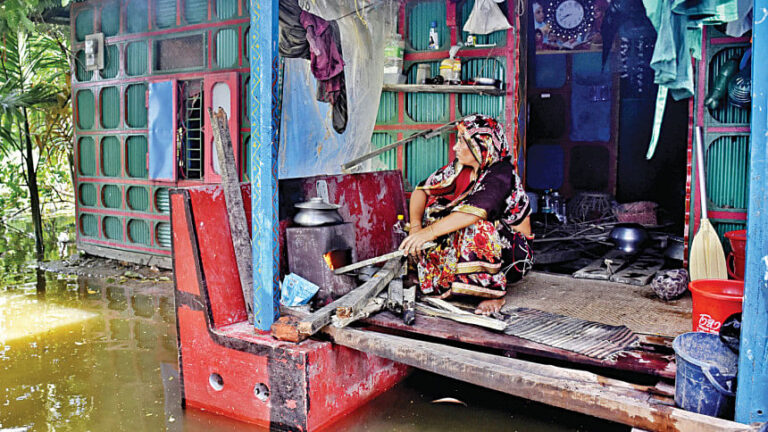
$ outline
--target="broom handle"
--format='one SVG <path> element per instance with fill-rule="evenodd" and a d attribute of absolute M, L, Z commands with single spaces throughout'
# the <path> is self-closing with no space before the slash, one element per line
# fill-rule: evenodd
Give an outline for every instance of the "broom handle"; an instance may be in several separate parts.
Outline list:
<path fill-rule="evenodd" d="M 701 127 L 695 127 L 695 133 L 698 175 L 699 177 L 699 184 L 701 195 L 701 201 L 702 219 L 707 219 L 707 207 L 706 182 L 704 168 L 703 148 Z"/>

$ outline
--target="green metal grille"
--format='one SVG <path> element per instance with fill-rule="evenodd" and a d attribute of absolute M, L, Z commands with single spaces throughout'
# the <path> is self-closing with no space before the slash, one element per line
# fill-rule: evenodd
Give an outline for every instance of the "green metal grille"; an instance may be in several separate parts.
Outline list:
<path fill-rule="evenodd" d="M 201 179 L 203 175 L 203 146 L 204 142 L 203 117 L 203 94 L 200 90 L 201 80 L 193 81 L 179 81 L 179 94 L 183 96 L 180 101 L 180 116 L 182 120 L 179 129 L 179 140 L 182 144 L 182 163 L 181 172 L 183 177 L 187 179 Z"/>
<path fill-rule="evenodd" d="M 145 84 L 134 84 L 136 85 L 131 85 L 126 88 L 126 122 L 127 126 L 135 128 L 143 128 L 147 126 L 146 90 L 147 88 Z"/>
<path fill-rule="evenodd" d="M 143 220 L 131 219 L 128 223 L 128 232 L 129 238 L 131 242 L 140 244 L 149 245 L 150 243 L 150 233 L 149 226 L 147 222 Z"/>
<path fill-rule="evenodd" d="M 155 206 L 158 212 L 163 213 L 168 213 L 170 208 L 169 193 L 167 188 L 158 188 L 155 193 Z"/>
<path fill-rule="evenodd" d="M 749 155 L 749 136 L 725 136 L 717 139 L 710 145 L 706 154 L 707 182 L 707 191 L 708 197 L 718 208 L 737 209 L 747 209 L 749 171 L 748 167 Z"/>
<path fill-rule="evenodd" d="M 237 0 L 216 0 L 216 14 L 219 19 L 227 19 L 235 16 L 237 12 Z"/>
<path fill-rule="evenodd" d="M 106 136 L 101 139 L 101 168 L 104 176 L 115 177 L 120 175 L 121 162 L 120 147 L 120 143 L 118 138 L 114 136 Z"/>
<path fill-rule="evenodd" d="M 447 136 L 443 135 L 428 139 L 418 138 L 407 144 L 405 150 L 407 179 L 411 186 L 416 186 L 420 182 L 426 179 L 432 172 L 446 164 L 449 148 Z"/>
<path fill-rule="evenodd" d="M 171 245 L 171 227 L 169 223 L 164 222 L 160 222 L 155 226 L 156 234 L 156 241 L 158 245 L 165 248 L 169 248 Z"/>
<path fill-rule="evenodd" d="M 119 70 L 119 51 L 117 45 L 107 45 L 105 48 L 105 67 L 100 72 L 100 76 L 103 78 L 115 78 Z"/>
<path fill-rule="evenodd" d="M 219 67 L 224 68 L 229 68 L 237 66 L 238 54 L 238 32 L 234 29 L 227 28 L 217 32 L 215 37 L 216 47 L 216 62 Z"/>
<path fill-rule="evenodd" d="M 130 76 L 135 76 L 142 75 L 147 73 L 148 66 L 147 41 L 139 41 L 130 43 L 126 46 L 126 74 Z"/>
<path fill-rule="evenodd" d="M 81 175 L 86 176 L 92 176 L 96 174 L 95 152 L 94 139 L 91 137 L 83 137 L 79 139 L 78 150 L 79 170 Z"/>
<path fill-rule="evenodd" d="M 406 112 L 411 119 L 417 122 L 438 123 L 445 123 L 449 121 L 449 94 L 425 93 L 407 93 L 405 96 L 405 108 Z M 413 64 L 408 73 L 408 83 L 416 83 L 416 76 L 417 64 Z M 439 62 L 430 62 L 431 68 L 431 75 L 435 76 L 439 74 Z"/>
<path fill-rule="evenodd" d="M 484 114 L 496 118 L 500 123 L 504 121 L 504 96 L 495 96 L 472 94 L 461 94 L 459 98 L 459 112 L 463 115 L 467 115 L 475 113 Z M 498 79 L 502 82 L 506 82 L 505 77 L 505 69 L 501 62 L 495 59 L 471 59 L 464 62 L 462 66 L 462 78 L 466 80 L 476 77 L 482 77 Z"/>
<path fill-rule="evenodd" d="M 120 117 L 120 108 L 119 93 L 117 88 L 110 86 L 111 87 L 106 87 L 101 90 L 100 104 L 101 116 L 101 123 L 103 128 L 110 129 L 116 128 L 118 126 Z"/>
<path fill-rule="evenodd" d="M 479 44 L 495 44 L 498 46 L 504 46 L 506 43 L 506 31 L 501 30 L 485 35 L 476 35 L 476 42 Z M 466 0 L 460 7 L 460 17 L 461 23 L 459 28 L 463 29 L 474 5 L 475 1 L 473 0 Z M 506 9 L 507 3 L 498 4 L 506 16 Z M 462 31 L 461 34 L 462 41 L 466 41 L 467 37 L 469 33 Z"/>
<path fill-rule="evenodd" d="M 398 119 L 398 110 L 397 93 L 393 92 L 382 92 L 376 120 L 376 124 L 389 124 L 396 123 Z"/>
<path fill-rule="evenodd" d="M 83 235 L 90 237 L 94 237 L 98 235 L 98 224 L 97 219 L 94 215 L 88 214 L 84 214 L 80 216 L 80 230 Z"/>
<path fill-rule="evenodd" d="M 104 185 L 102 188 L 102 203 L 104 207 L 109 208 L 116 209 L 122 207 L 122 196 L 121 191 L 119 187 L 115 185 Z"/>
<path fill-rule="evenodd" d="M 76 68 L 76 78 L 79 82 L 83 82 L 88 81 L 92 78 L 94 72 L 85 70 L 85 53 L 83 50 L 79 50 L 76 54 L 75 58 Z"/>
<path fill-rule="evenodd" d="M 242 79 L 241 92 L 241 105 L 243 108 L 241 109 L 242 113 L 241 118 L 241 127 L 250 129 L 250 99 L 249 95 L 250 87 L 250 78 L 249 74 L 241 74 Z"/>
<path fill-rule="evenodd" d="M 127 199 L 128 205 L 132 210 L 139 211 L 147 211 L 149 204 L 149 196 L 147 188 L 138 186 L 130 186 L 127 191 Z"/>
<path fill-rule="evenodd" d="M 82 183 L 79 188 L 79 200 L 81 205 L 88 206 L 95 206 L 96 202 L 97 195 L 96 188 L 93 184 L 89 183 Z"/>
<path fill-rule="evenodd" d="M 109 216 L 105 216 L 102 220 L 102 228 L 104 236 L 108 239 L 113 240 L 122 241 L 123 237 L 122 227 L 121 222 L 117 217 Z"/>
<path fill-rule="evenodd" d="M 101 12 L 101 31 L 108 37 L 116 35 L 119 33 L 120 12 L 121 6 L 119 0 L 114 2 L 105 2 Z"/>
<path fill-rule="evenodd" d="M 81 90 L 77 92 L 78 125 L 82 129 L 88 130 L 93 129 L 95 112 L 94 99 L 93 93 L 89 90 Z"/>
<path fill-rule="evenodd" d="M 397 149 L 393 149 L 378 156 L 378 159 L 383 169 L 397 169 Z M 380 133 L 373 133 L 371 141 L 374 149 L 378 149 L 395 141 L 389 133 Z"/>
<path fill-rule="evenodd" d="M 137 178 L 147 178 L 147 168 L 146 163 L 147 159 L 147 141 L 145 136 L 129 136 L 126 142 L 127 166 L 128 177 Z"/>
<path fill-rule="evenodd" d="M 177 6 L 176 0 L 155 0 L 155 12 L 154 14 L 157 26 L 160 28 L 166 28 L 174 26 L 176 24 Z"/>
<path fill-rule="evenodd" d="M 749 108 L 744 109 L 736 107 L 727 102 L 727 95 L 720 103 L 719 109 L 709 111 L 713 118 L 722 123 L 731 124 L 746 124 L 750 123 L 751 111 Z M 710 62 L 709 73 L 709 80 L 710 86 L 712 86 L 723 64 L 728 60 L 732 58 L 740 59 L 745 51 L 747 47 L 733 47 L 724 49 L 713 56 Z"/>
<path fill-rule="evenodd" d="M 721 241 L 727 250 L 730 244 L 724 234 L 730 231 L 741 230 L 746 229 L 746 223 L 728 223 L 713 221 L 713 225 Z"/>
<path fill-rule="evenodd" d="M 75 22 L 75 37 L 77 41 L 84 41 L 86 35 L 93 33 L 94 15 L 93 9 L 83 9 L 76 17 Z"/>
<path fill-rule="evenodd" d="M 242 181 L 246 182 L 250 181 L 249 175 L 250 157 L 250 134 L 246 133 L 241 133 L 241 171 L 241 175 Z"/>
<path fill-rule="evenodd" d="M 129 33 L 138 33 L 147 31 L 148 27 L 148 15 L 147 0 L 130 0 L 126 6 L 126 16 L 128 17 L 126 20 L 126 31 Z"/>
<path fill-rule="evenodd" d="M 423 51 L 428 49 L 430 25 L 434 20 L 437 24 L 437 30 L 441 47 L 446 49 L 450 44 L 450 34 L 447 25 L 446 10 L 445 1 L 440 0 L 438 1 L 428 1 L 416 3 L 408 3 L 407 7 L 411 7 L 409 18 L 408 33 L 407 38 L 412 48 L 418 51 Z"/>
<path fill-rule="evenodd" d="M 208 7 L 207 0 L 185 0 L 185 9 L 184 14 L 187 22 L 191 24 L 201 23 L 206 20 L 207 16 Z"/>

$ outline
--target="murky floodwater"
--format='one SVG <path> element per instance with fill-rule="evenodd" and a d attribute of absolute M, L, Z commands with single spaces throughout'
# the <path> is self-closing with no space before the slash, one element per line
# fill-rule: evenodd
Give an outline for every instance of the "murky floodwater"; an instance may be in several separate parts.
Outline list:
<path fill-rule="evenodd" d="M 13 250 L 0 250 L 0 385 L 0 431 L 260 431 L 257 427 L 197 410 L 181 411 L 178 382 L 175 317 L 171 282 L 146 283 L 131 287 L 98 279 L 37 273 L 26 265 L 31 256 L 32 242 L 17 238 L 20 234 L 0 228 L 0 246 L 15 245 Z M 396 387 L 330 428 L 337 431 L 538 431 L 583 430 L 593 431 L 624 430 L 628 428 L 530 402 L 430 374 L 417 372 Z M 467 404 L 432 404 L 433 399 L 454 397 Z M 50 244 L 48 248 L 69 254 L 68 246 Z"/>

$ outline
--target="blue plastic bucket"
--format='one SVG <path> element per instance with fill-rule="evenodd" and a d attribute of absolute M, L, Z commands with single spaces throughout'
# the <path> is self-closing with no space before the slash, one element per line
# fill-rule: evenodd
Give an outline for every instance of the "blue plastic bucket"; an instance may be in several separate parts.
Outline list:
<path fill-rule="evenodd" d="M 673 340 L 673 346 L 676 356 L 676 363 L 677 367 L 675 389 L 675 404 L 685 410 L 723 418 L 732 417 L 738 356 L 724 345 L 716 334 L 697 332 L 681 334 Z"/>

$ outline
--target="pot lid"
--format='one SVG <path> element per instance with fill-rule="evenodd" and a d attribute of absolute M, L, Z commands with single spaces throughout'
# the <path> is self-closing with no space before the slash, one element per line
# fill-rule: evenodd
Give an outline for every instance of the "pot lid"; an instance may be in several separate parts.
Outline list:
<path fill-rule="evenodd" d="M 305 209 L 328 210 L 335 210 L 340 208 L 340 205 L 333 204 L 326 202 L 320 197 L 312 197 L 309 201 L 295 204 L 295 208 Z"/>

